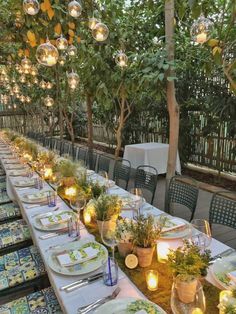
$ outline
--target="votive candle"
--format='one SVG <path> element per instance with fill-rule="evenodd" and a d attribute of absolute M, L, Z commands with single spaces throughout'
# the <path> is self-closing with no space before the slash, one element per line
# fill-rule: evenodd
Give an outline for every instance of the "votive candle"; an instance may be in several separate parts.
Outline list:
<path fill-rule="evenodd" d="M 148 290 L 152 291 L 156 291 L 158 288 L 158 272 L 154 270 L 150 270 L 146 272 L 146 281 Z"/>
<path fill-rule="evenodd" d="M 158 262 L 163 263 L 165 263 L 168 259 L 168 255 L 170 247 L 170 245 L 166 242 L 158 242 L 157 245 L 157 254 Z"/>
<path fill-rule="evenodd" d="M 191 313 L 192 314 L 203 314 L 204 312 L 199 308 L 194 308 Z"/>

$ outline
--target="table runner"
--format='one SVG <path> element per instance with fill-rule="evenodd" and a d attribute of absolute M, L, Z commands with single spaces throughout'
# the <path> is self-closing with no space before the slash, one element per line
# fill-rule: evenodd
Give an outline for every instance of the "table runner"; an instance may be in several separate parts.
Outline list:
<path fill-rule="evenodd" d="M 55 274 L 47 265 L 47 257 L 48 253 L 47 249 L 51 246 L 68 242 L 70 240 L 67 235 L 63 235 L 47 240 L 40 240 L 39 237 L 43 232 L 36 230 L 32 225 L 33 220 L 32 215 L 39 213 L 45 212 L 49 210 L 47 206 L 42 206 L 42 208 L 37 208 L 27 209 L 27 205 L 22 203 L 19 196 L 25 193 L 29 193 L 32 189 L 21 191 L 17 190 L 13 185 L 13 178 L 7 175 L 9 188 L 13 196 L 19 203 L 21 207 L 23 216 L 29 225 L 34 242 L 39 248 L 44 260 L 48 272 L 49 278 L 53 287 L 64 312 L 72 314 L 75 313 L 77 308 L 90 302 L 95 300 L 100 296 L 104 296 L 114 289 L 104 286 L 100 281 L 92 285 L 94 291 L 99 292 L 99 294 L 91 294 L 91 286 L 84 287 L 69 294 L 60 291 L 59 287 L 74 281 L 79 277 L 68 277 Z M 120 266 L 135 284 L 139 284 L 139 288 L 149 299 L 151 295 L 160 295 L 164 298 L 158 298 L 157 303 L 169 312 L 169 306 L 166 300 L 167 296 L 162 292 L 161 285 L 157 292 L 152 293 L 147 291 L 144 281 L 144 275 L 141 283 L 136 280 L 136 274 L 140 272 L 140 268 L 132 272 L 125 268 L 122 259 L 118 258 Z M 144 298 L 143 294 L 135 287 L 129 279 L 125 276 L 123 272 L 120 272 L 122 279 L 118 282 L 122 290 L 118 297 L 125 297 L 130 296 Z M 211 247 L 213 256 L 225 250 L 227 246 L 213 239 Z M 113 193 L 120 194 L 127 194 L 127 191 L 116 187 Z M 155 214 L 162 212 L 154 207 L 153 207 L 149 212 Z M 68 207 L 61 199 L 60 203 L 61 209 L 68 209 Z M 216 296 L 218 290 L 214 288 L 212 290 L 210 285 L 210 294 Z M 212 276 L 209 273 L 207 279 L 214 284 L 217 285 Z M 86 237 L 89 236 L 88 232 L 84 229 L 82 232 L 82 237 Z M 173 246 L 177 247 L 180 241 L 171 241 Z M 216 309 L 216 302 L 215 300 L 214 305 L 209 304 L 209 310 L 211 311 L 212 306 Z M 45 189 L 51 189 L 49 185 L 45 184 Z M 171 281 L 169 281 L 169 288 L 171 285 Z M 155 258 L 153 262 L 157 264 Z M 161 264 L 161 269 L 163 269 L 163 264 Z M 78 290 L 79 292 L 80 298 L 78 298 Z M 206 313 L 215 313 L 215 312 L 208 312 Z"/>

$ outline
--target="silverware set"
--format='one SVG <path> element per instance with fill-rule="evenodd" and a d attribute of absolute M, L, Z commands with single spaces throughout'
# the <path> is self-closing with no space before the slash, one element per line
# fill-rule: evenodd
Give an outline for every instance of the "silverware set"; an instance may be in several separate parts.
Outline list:
<path fill-rule="evenodd" d="M 69 292 L 74 291 L 74 290 L 87 285 L 92 283 L 102 278 L 103 274 L 104 273 L 99 273 L 84 279 L 81 279 L 65 286 L 60 287 L 61 292 L 62 291 Z"/>
<path fill-rule="evenodd" d="M 232 248 L 228 248 L 230 249 L 227 249 L 224 251 L 216 255 L 211 259 L 210 264 L 212 264 L 216 261 L 223 258 L 224 257 L 226 257 L 230 255 L 235 252 L 236 252 L 236 250 Z"/>
<path fill-rule="evenodd" d="M 121 290 L 118 286 L 113 292 L 112 294 L 108 296 L 97 300 L 86 306 L 82 307 L 80 307 L 77 311 L 78 314 L 85 314 L 90 312 L 91 311 L 96 309 L 107 302 L 111 300 L 115 299 Z"/>

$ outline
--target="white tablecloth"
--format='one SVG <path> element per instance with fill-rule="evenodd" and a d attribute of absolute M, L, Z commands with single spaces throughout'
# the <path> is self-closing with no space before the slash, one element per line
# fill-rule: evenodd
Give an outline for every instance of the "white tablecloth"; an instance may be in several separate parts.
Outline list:
<path fill-rule="evenodd" d="M 131 163 L 132 168 L 136 169 L 139 165 L 146 165 L 156 167 L 158 174 L 163 174 L 167 172 L 167 168 L 168 154 L 169 144 L 157 143 L 153 142 L 151 143 L 147 143 L 127 145 L 126 144 L 123 158 L 129 160 Z M 176 169 L 176 173 L 181 173 L 181 167 L 180 163 L 179 154 L 177 154 Z"/>
<path fill-rule="evenodd" d="M 108 287 L 103 284 L 102 280 L 98 281 L 69 293 L 60 290 L 60 287 L 73 282 L 84 277 L 74 276 L 66 276 L 56 273 L 51 269 L 49 267 L 47 262 L 49 251 L 49 247 L 56 245 L 61 245 L 71 241 L 72 240 L 66 233 L 53 238 L 45 240 L 38 238 L 45 233 L 34 228 L 33 224 L 35 218 L 33 217 L 35 214 L 48 212 L 50 209 L 47 205 L 35 208 L 29 208 L 29 206 L 21 201 L 21 195 L 35 192 L 35 189 L 19 190 L 14 185 L 14 181 L 16 178 L 8 176 L 8 170 L 6 170 L 8 182 L 8 186 L 9 194 L 17 201 L 21 208 L 23 218 L 26 220 L 29 226 L 33 241 L 38 248 L 43 258 L 49 279 L 64 313 L 69 314 L 76 314 L 78 307 L 86 305 L 98 299 L 111 293 L 116 287 Z M 146 298 L 121 270 L 118 284 L 121 290 L 117 298 L 127 297 Z M 214 239 L 213 238 L 211 245 L 212 254 L 213 256 L 227 249 L 227 246 Z M 142 209 L 142 214 L 150 214 L 156 216 L 162 213 L 160 210 L 146 203 Z M 110 194 L 127 195 L 128 192 L 116 186 L 109 191 Z M 168 241 L 171 248 L 175 248 L 182 244 L 181 239 Z M 81 234 L 82 238 L 94 237 L 88 233 L 86 229 L 82 229 Z M 217 286 L 218 286 L 210 271 L 207 278 L 207 280 Z M 60 209 L 68 209 L 68 207 L 60 198 L 59 203 Z M 128 217 L 132 217 L 132 213 L 128 211 L 123 211 L 121 215 Z M 95 174 L 92 178 L 95 180 L 102 180 L 102 178 Z M 45 184 L 44 190 L 52 189 L 49 185 Z M 2 163 L 4 168 L 6 164 Z"/>

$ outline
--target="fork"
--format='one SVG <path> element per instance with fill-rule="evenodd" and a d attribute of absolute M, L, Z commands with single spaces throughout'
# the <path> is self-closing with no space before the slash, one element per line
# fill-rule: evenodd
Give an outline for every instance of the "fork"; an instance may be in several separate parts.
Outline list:
<path fill-rule="evenodd" d="M 86 306 L 82 307 L 80 307 L 77 311 L 78 314 L 85 314 L 99 307 L 109 301 L 115 299 L 121 290 L 118 286 L 113 292 L 112 294 L 106 297 L 99 299 L 96 301 Z"/>

